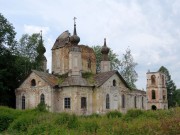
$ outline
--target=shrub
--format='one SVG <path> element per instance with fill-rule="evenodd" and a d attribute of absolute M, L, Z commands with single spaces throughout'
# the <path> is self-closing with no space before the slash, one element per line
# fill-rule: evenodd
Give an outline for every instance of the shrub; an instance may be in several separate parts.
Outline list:
<path fill-rule="evenodd" d="M 111 111 L 109 112 L 105 115 L 109 118 L 118 118 L 122 117 L 122 113 L 117 111 Z"/>
<path fill-rule="evenodd" d="M 5 113 L 1 113 L 0 116 L 0 132 L 6 130 L 11 122 L 15 119 L 14 118 L 11 114 Z"/>
<path fill-rule="evenodd" d="M 25 114 L 27 115 L 24 114 L 17 119 L 13 121 L 13 122 L 8 129 L 12 131 L 15 130 L 15 131 L 26 132 L 29 126 L 33 124 L 33 123 L 37 123 L 36 118 L 37 117 L 33 116 L 35 114 Z"/>
<path fill-rule="evenodd" d="M 45 104 L 46 103 L 40 102 L 35 109 L 37 111 L 43 112 L 47 112 L 47 108 L 49 107 Z"/>
<path fill-rule="evenodd" d="M 61 113 L 56 120 L 56 124 L 60 125 L 64 125 L 68 128 L 70 129 L 78 127 L 79 123 L 77 116 L 75 114 L 71 115 L 66 113 Z"/>
<path fill-rule="evenodd" d="M 134 109 L 128 110 L 127 114 L 126 115 L 126 116 L 135 118 L 136 117 L 137 117 L 143 114 L 143 111 L 139 109 L 135 109 L 133 110 Z"/>
<path fill-rule="evenodd" d="M 89 121 L 81 123 L 84 125 L 82 125 L 85 131 L 88 132 L 93 133 L 97 133 L 97 131 L 99 127 L 97 123 L 96 122 Z"/>
<path fill-rule="evenodd" d="M 13 109 L 6 107 L 0 107 L 0 113 L 1 111 L 0 116 L 0 132 L 5 130 L 9 127 L 10 123 L 12 123 L 14 120 L 15 119 L 22 113 L 18 110 Z"/>

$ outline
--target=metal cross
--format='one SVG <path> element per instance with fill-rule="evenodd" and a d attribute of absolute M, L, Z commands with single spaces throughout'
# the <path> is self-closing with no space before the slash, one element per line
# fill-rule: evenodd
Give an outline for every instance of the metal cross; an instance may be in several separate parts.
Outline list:
<path fill-rule="evenodd" d="M 73 20 L 74 20 L 74 24 L 76 24 L 76 19 L 78 18 L 74 17 Z"/>

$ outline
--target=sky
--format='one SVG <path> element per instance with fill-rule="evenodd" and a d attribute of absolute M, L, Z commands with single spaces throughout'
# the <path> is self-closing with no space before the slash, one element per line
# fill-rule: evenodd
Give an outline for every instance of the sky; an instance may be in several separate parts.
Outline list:
<path fill-rule="evenodd" d="M 31 34 L 43 31 L 43 37 L 46 49 L 45 55 L 48 61 L 48 67 L 51 72 L 51 49 L 57 37 L 63 32 L 67 30 L 71 33 L 73 33 L 73 18 L 76 17 L 77 33 L 80 38 L 80 44 L 89 45 L 87 46 L 103 45 L 104 38 L 106 38 L 107 46 L 112 49 L 114 53 L 118 54 L 120 60 L 128 47 L 130 49 L 135 62 L 138 64 L 135 69 L 138 74 L 138 80 L 136 83 L 137 88 L 146 90 L 146 75 L 147 71 L 156 72 L 161 66 L 165 66 L 168 69 L 172 79 L 178 88 L 180 88 L 180 38 L 180 0 L 0 0 L 0 13 L 3 14 L 14 27 L 17 33 L 16 38 L 18 41 L 24 33 Z"/>

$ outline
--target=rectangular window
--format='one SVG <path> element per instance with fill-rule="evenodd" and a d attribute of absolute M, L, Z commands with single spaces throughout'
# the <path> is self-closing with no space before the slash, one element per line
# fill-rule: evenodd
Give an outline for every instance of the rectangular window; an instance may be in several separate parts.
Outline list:
<path fill-rule="evenodd" d="M 71 107 L 71 102 L 70 98 L 64 98 L 64 108 L 66 109 L 70 109 Z"/>
<path fill-rule="evenodd" d="M 82 109 L 86 109 L 87 108 L 87 104 L 86 97 L 81 97 L 81 107 Z"/>

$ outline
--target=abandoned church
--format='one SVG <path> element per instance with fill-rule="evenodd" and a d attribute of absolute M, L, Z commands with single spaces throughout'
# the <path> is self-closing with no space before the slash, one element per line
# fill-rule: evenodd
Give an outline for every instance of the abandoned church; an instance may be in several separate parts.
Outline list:
<path fill-rule="evenodd" d="M 63 112 L 74 113 L 78 115 L 89 115 L 93 113 L 103 114 L 109 111 L 115 110 L 119 111 L 123 113 L 127 112 L 127 110 L 136 108 L 145 110 L 152 109 L 168 109 L 167 98 L 167 91 L 165 83 L 165 75 L 159 72 L 147 72 L 147 87 L 146 91 L 139 90 L 130 88 L 118 71 L 111 70 L 110 66 L 110 62 L 108 58 L 109 49 L 106 44 L 106 39 L 104 39 L 104 45 L 102 45 L 101 53 L 102 53 L 101 67 L 100 72 L 96 73 L 96 58 L 93 49 L 88 46 L 83 45 L 79 45 L 80 38 L 77 34 L 76 29 L 76 24 L 74 21 L 74 31 L 72 35 L 67 31 L 63 32 L 56 40 L 52 48 L 52 74 L 46 72 L 46 67 L 47 61 L 44 57 L 44 62 L 42 66 L 45 72 L 33 70 L 16 90 L 15 92 L 16 96 L 16 109 L 29 109 L 34 108 L 41 102 L 45 103 L 48 107 L 50 112 Z"/>

